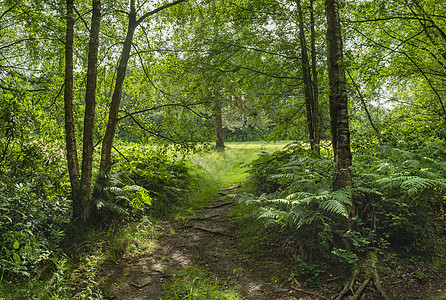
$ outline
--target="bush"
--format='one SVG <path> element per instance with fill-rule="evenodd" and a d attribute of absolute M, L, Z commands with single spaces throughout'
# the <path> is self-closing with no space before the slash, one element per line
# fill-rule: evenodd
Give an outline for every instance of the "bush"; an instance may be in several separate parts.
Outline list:
<path fill-rule="evenodd" d="M 331 159 L 325 157 L 317 158 L 310 152 L 297 146 L 271 155 L 265 154 L 250 164 L 250 174 L 257 195 L 245 194 L 238 196 L 238 200 L 251 207 L 251 213 L 265 224 L 277 224 L 286 229 L 285 233 L 304 257 L 310 260 L 307 264 L 312 264 L 311 256 L 327 262 L 353 263 L 371 247 L 382 252 L 390 248 L 403 254 L 413 256 L 432 251 L 436 240 L 444 234 L 444 213 L 446 186 L 446 142 L 436 142 L 412 151 L 389 147 L 377 147 L 356 152 L 353 157 L 354 188 L 335 191 L 331 191 Z M 345 231 L 347 213 L 345 208 L 353 201 L 357 215 L 352 220 L 351 230 Z"/>
<path fill-rule="evenodd" d="M 166 216 L 172 213 L 176 207 L 181 205 L 181 201 L 195 185 L 196 177 L 191 173 L 191 168 L 187 166 L 185 160 L 176 160 L 159 151 L 137 148 L 129 148 L 127 155 L 128 162 L 121 160 L 116 172 L 121 181 L 129 185 L 134 185 L 142 187 L 148 191 L 149 195 L 152 199 L 151 206 L 144 206 L 145 213 L 149 213 L 156 216 Z"/>
<path fill-rule="evenodd" d="M 33 275 L 41 271 L 43 266 L 49 264 L 59 253 L 59 243 L 64 235 L 64 229 L 69 220 L 69 214 L 70 202 L 67 198 L 66 178 L 62 167 L 60 158 L 49 150 L 45 153 L 41 152 L 41 147 L 37 145 L 28 145 L 10 152 L 10 158 L 0 166 L 2 173 L 0 177 L 0 257 L 1 279 L 16 281 Z"/>

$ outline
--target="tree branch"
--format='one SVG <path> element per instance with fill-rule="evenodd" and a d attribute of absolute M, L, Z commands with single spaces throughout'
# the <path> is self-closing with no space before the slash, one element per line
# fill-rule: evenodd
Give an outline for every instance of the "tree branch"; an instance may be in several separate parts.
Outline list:
<path fill-rule="evenodd" d="M 136 28 L 141 23 L 148 17 L 157 13 L 165 9 L 181 3 L 186 1 L 188 0 L 178 0 L 173 2 L 172 2 L 162 6 L 149 12 L 148 12 L 140 17 L 136 22 Z"/>
<path fill-rule="evenodd" d="M 143 130 L 151 134 L 160 138 L 165 139 L 173 143 L 176 143 L 176 141 L 170 138 L 154 132 L 150 130 L 144 126 L 131 115 L 128 116 L 135 122 L 135 124 Z"/>
<path fill-rule="evenodd" d="M 177 106 L 178 107 L 182 107 L 187 109 L 194 113 L 196 115 L 203 118 L 209 118 L 209 116 L 199 114 L 199 113 L 193 110 L 187 105 L 179 103 L 173 103 L 169 104 L 166 104 L 160 105 L 146 109 L 129 113 L 130 112 L 124 111 L 126 115 L 117 119 L 120 121 L 128 117 L 130 117 L 137 114 L 144 113 L 150 111 L 156 110 L 165 107 L 173 107 Z M 190 104 L 191 106 L 194 105 L 208 104 L 213 102 L 200 102 L 198 103 Z"/>

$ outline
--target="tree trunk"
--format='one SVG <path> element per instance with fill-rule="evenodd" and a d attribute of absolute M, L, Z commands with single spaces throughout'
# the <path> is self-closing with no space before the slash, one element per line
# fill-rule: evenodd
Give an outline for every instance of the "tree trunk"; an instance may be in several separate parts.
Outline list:
<path fill-rule="evenodd" d="M 311 52 L 312 64 L 313 86 L 313 105 L 312 110 L 313 120 L 314 136 L 314 140 L 315 150 L 318 156 L 320 156 L 320 136 L 319 115 L 319 111 L 318 90 L 319 86 L 318 85 L 317 59 L 316 55 L 315 38 L 315 26 L 314 15 L 313 0 L 310 0 L 310 16 Z"/>
<path fill-rule="evenodd" d="M 313 115 L 314 112 L 313 85 L 311 78 L 310 67 L 307 48 L 306 44 L 304 28 L 303 17 L 300 0 L 297 0 L 296 3 L 298 14 L 299 38 L 300 36 L 302 70 L 304 83 L 304 91 L 306 107 L 307 122 L 307 126 L 309 134 L 310 144 L 311 150 L 316 151 L 315 141 L 315 137 L 314 118 L 318 116 Z"/>
<path fill-rule="evenodd" d="M 135 30 L 146 18 L 172 6 L 182 3 L 187 0 L 178 0 L 164 5 L 145 14 L 136 20 L 135 0 L 131 0 L 130 5 L 129 22 L 126 37 L 124 41 L 123 48 L 120 57 L 112 100 L 110 104 L 109 118 L 108 121 L 105 134 L 102 142 L 100 168 L 101 169 L 98 171 L 107 173 L 110 169 L 112 164 L 111 155 L 117 122 L 118 122 L 118 115 L 122 91 L 127 65 L 129 60 L 133 37 Z"/>
<path fill-rule="evenodd" d="M 131 49 L 133 36 L 137 25 L 136 18 L 135 2 L 132 0 L 130 8 L 129 21 L 127 32 L 120 58 L 112 99 L 110 105 L 109 118 L 102 144 L 101 154 L 100 169 L 99 171 L 106 173 L 110 171 L 111 165 L 111 155 L 118 117 L 119 108 L 121 100 L 122 90 Z"/>
<path fill-rule="evenodd" d="M 343 188 L 352 186 L 352 169 L 351 171 L 352 159 L 350 145 L 350 138 L 348 112 L 348 102 L 346 84 L 343 61 L 343 48 L 339 16 L 339 6 L 337 0 L 326 0 L 325 5 L 327 24 L 327 32 L 326 36 L 327 42 L 327 57 L 329 84 L 330 117 L 331 123 L 332 144 L 334 156 L 334 170 L 333 189 L 336 190 Z M 353 213 L 353 208 L 350 208 L 350 213 Z"/>
<path fill-rule="evenodd" d="M 222 100 L 216 93 L 215 100 L 216 105 L 215 126 L 216 147 L 216 148 L 220 150 L 223 150 L 225 146 L 224 143 L 223 132 L 222 111 Z"/>
<path fill-rule="evenodd" d="M 73 200 L 73 215 L 77 216 L 81 215 L 81 209 L 80 202 L 76 201 L 80 195 L 80 174 L 76 142 L 76 135 L 74 123 L 73 102 L 73 53 L 74 31 L 74 22 L 73 14 L 74 0 L 67 0 L 66 7 L 67 10 L 65 50 L 65 70 L 64 93 L 65 130 L 66 153 L 68 170 L 71 186 L 71 196 Z"/>
<path fill-rule="evenodd" d="M 80 199 L 75 201 L 80 201 L 81 210 L 78 215 L 73 215 L 74 220 L 75 219 L 79 218 L 78 223 L 85 224 L 90 221 L 91 204 L 91 191 L 92 169 L 94 145 L 94 134 L 96 97 L 97 68 L 100 26 L 101 18 L 101 0 L 93 0 L 92 14 L 90 35 L 88 61 L 87 78 L 85 101 L 84 123 L 83 140 L 82 172 L 81 174 Z"/>

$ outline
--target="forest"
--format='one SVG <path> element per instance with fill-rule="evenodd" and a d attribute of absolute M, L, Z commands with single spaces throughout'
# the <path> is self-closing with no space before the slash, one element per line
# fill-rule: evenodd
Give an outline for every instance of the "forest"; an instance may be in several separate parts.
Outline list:
<path fill-rule="evenodd" d="M 446 2 L 431 0 L 1 0 L 0 5 L 0 299 L 446 299 L 446 102 Z"/>

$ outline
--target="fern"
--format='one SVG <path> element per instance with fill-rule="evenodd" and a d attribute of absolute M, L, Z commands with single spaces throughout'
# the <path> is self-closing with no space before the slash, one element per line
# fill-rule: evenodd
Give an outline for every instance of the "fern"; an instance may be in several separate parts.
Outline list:
<path fill-rule="evenodd" d="M 435 188 L 439 188 L 444 189 L 446 186 L 446 179 L 433 179 L 420 177 L 418 176 L 402 175 L 398 176 L 389 178 L 383 178 L 377 181 L 385 188 L 400 188 L 405 191 L 410 195 L 419 194 L 429 188 L 431 189 Z"/>
<path fill-rule="evenodd" d="M 142 187 L 135 185 L 124 185 L 119 176 L 112 174 L 99 173 L 94 185 L 93 202 L 99 212 L 104 209 L 118 216 L 129 216 L 129 207 L 132 213 L 134 213 L 138 210 L 143 207 L 144 204 L 151 205 L 151 199 L 147 191 Z"/>
<path fill-rule="evenodd" d="M 321 194 L 314 194 L 306 192 L 298 192 L 291 194 L 284 198 L 273 199 L 264 201 L 264 204 L 274 206 L 272 207 L 264 207 L 261 211 L 259 217 L 270 223 L 271 219 L 275 222 L 281 222 L 285 225 L 289 225 L 297 229 L 302 226 L 312 224 L 322 219 L 324 215 L 334 214 L 348 218 L 348 214 L 347 205 L 351 205 L 352 193 L 352 189 L 342 189 L 331 193 L 325 191 Z"/>

